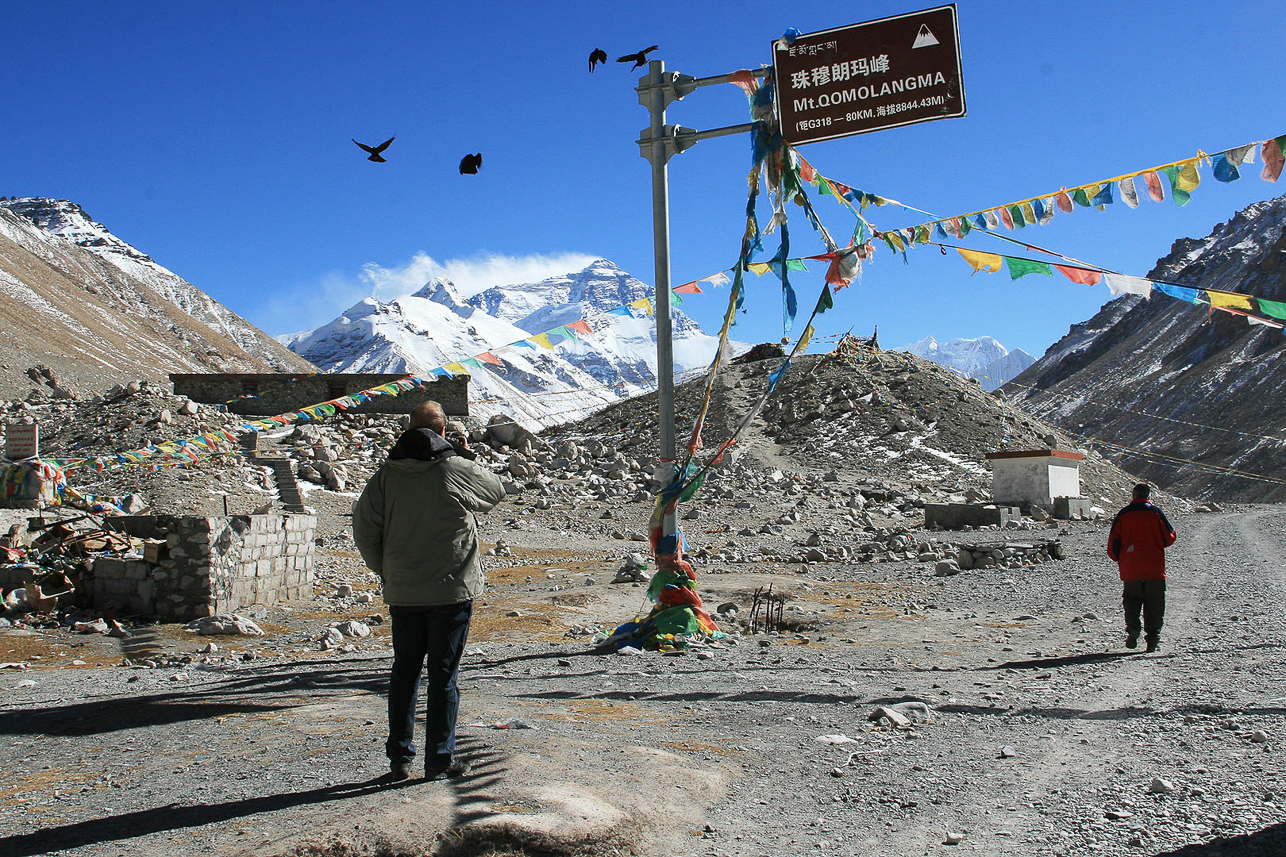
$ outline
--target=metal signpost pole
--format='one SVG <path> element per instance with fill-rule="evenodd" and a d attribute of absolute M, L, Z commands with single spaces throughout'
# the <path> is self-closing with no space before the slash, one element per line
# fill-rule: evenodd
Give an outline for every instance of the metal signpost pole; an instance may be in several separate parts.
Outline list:
<path fill-rule="evenodd" d="M 647 77 L 640 79 L 637 90 L 640 103 L 649 110 L 651 122 L 638 141 L 642 156 L 650 162 L 652 169 L 657 344 L 660 456 L 662 464 L 677 462 L 675 421 L 670 274 L 670 252 L 668 210 L 668 160 L 701 140 L 750 131 L 753 122 L 702 131 L 665 124 L 667 106 L 702 86 L 728 82 L 731 75 L 722 75 L 699 79 L 686 75 L 664 72 L 664 61 L 651 60 Z M 667 514 L 662 522 L 662 537 L 677 532 L 676 514 Z M 761 70 L 754 73 L 761 77 L 767 71 Z"/>
<path fill-rule="evenodd" d="M 666 96 L 664 89 L 664 61 L 651 60 L 645 85 L 641 80 L 640 97 L 649 111 L 651 120 L 646 139 L 651 143 L 645 147 L 645 155 L 651 163 L 653 214 L 655 283 L 655 312 L 657 336 L 657 367 L 660 447 L 661 464 L 676 461 L 673 359 L 670 288 L 670 244 L 669 240 L 667 163 L 672 154 L 671 146 L 667 144 L 665 124 Z M 662 524 L 662 536 L 676 532 L 675 515 L 667 515 Z"/>

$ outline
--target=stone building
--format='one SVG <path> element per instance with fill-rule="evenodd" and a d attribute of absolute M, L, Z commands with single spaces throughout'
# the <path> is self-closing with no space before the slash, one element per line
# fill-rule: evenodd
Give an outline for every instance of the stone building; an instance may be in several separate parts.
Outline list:
<path fill-rule="evenodd" d="M 171 373 L 170 377 L 175 393 L 204 404 L 225 404 L 230 412 L 250 416 L 269 416 L 288 412 L 390 383 L 407 377 L 408 373 L 390 374 L 366 374 L 358 373 L 301 375 L 237 373 Z M 347 410 L 348 413 L 408 413 L 417 405 L 429 399 L 438 401 L 450 417 L 468 416 L 468 374 L 451 378 L 438 377 L 397 396 L 375 396 L 369 401 Z"/>

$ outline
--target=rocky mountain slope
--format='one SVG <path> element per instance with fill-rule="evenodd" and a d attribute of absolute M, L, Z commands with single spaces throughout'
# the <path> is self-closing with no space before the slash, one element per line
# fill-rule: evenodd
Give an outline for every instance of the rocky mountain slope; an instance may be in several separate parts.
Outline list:
<path fill-rule="evenodd" d="M 329 372 L 364 371 L 423 373 L 488 351 L 496 360 L 469 366 L 471 410 L 484 418 L 504 413 L 533 428 L 571 421 L 654 386 L 656 370 L 655 321 L 642 311 L 628 312 L 622 308 L 651 294 L 649 286 L 602 258 L 583 269 L 534 283 L 498 285 L 464 300 L 450 280 L 435 278 L 412 295 L 384 303 L 369 297 L 321 328 L 281 338 L 291 349 Z M 713 358 L 716 341 L 678 309 L 672 312 L 676 372 L 705 367 Z M 574 338 L 553 336 L 551 349 L 525 342 L 532 336 L 586 319 L 592 332 L 579 331 Z"/>
<path fill-rule="evenodd" d="M 49 199 L 0 199 L 0 324 L 6 332 L 0 348 L 0 395 L 21 395 L 31 388 L 24 370 L 36 365 L 48 367 L 59 386 L 71 393 L 100 390 L 127 378 L 143 378 L 162 383 L 169 372 L 314 372 L 316 368 L 206 294 L 112 234 L 72 202 Z"/>
<path fill-rule="evenodd" d="M 1198 498 L 1252 501 L 1286 500 L 1286 438 L 1282 431 L 1281 391 L 1286 383 L 1286 339 L 1280 331 L 1154 293 L 1150 300 L 1128 294 L 1109 302 L 1092 318 L 1071 328 L 1040 360 L 1003 389 L 1017 406 L 1074 434 L 1101 440 L 1122 467 L 1177 494 Z M 1251 205 L 1201 239 L 1180 239 L 1147 277 L 1194 287 L 1235 291 L 1279 301 L 1286 300 L 1286 197 Z"/>
<path fill-rule="evenodd" d="M 990 391 L 995 390 L 1031 365 L 1036 359 L 1021 349 L 1010 350 L 992 337 L 987 336 L 971 339 L 957 338 L 941 344 L 931 335 L 917 342 L 904 346 L 899 350 L 911 353 L 953 369 L 966 377 L 978 379 L 984 389 Z"/>

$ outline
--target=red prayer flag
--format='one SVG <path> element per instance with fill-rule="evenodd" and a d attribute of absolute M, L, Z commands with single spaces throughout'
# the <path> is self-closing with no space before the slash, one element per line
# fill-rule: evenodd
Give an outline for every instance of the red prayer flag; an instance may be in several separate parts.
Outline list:
<path fill-rule="evenodd" d="M 503 365 L 501 360 L 496 357 L 492 352 L 486 352 L 476 356 L 477 359 L 483 362 L 495 365 Z"/>
<path fill-rule="evenodd" d="M 694 281 L 680 286 L 673 289 L 674 292 L 680 294 L 703 294 L 702 290 L 699 288 L 698 283 Z"/>
<path fill-rule="evenodd" d="M 593 332 L 593 330 L 586 320 L 579 320 L 566 325 L 564 326 L 568 329 L 584 334 L 589 334 Z"/>
<path fill-rule="evenodd" d="M 1275 181 L 1280 177 L 1285 159 L 1281 148 L 1276 139 L 1270 139 L 1263 143 L 1261 151 L 1263 166 L 1261 177 L 1266 181 Z"/>
<path fill-rule="evenodd" d="M 1165 199 L 1164 190 L 1161 181 L 1158 175 L 1155 171 L 1151 171 L 1144 174 L 1145 181 L 1150 197 L 1153 201 L 1160 202 Z"/>
<path fill-rule="evenodd" d="M 1095 285 L 1102 281 L 1102 272 L 1076 267 L 1058 265 L 1056 264 L 1052 266 L 1074 283 L 1087 285 Z"/>

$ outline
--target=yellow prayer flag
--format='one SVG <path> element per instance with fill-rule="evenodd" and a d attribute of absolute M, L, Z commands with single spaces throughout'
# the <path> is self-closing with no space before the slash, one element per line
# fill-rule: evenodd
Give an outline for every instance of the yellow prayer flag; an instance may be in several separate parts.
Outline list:
<path fill-rule="evenodd" d="M 1180 167 L 1177 178 L 1177 186 L 1180 190 L 1189 192 L 1197 188 L 1200 182 L 1200 176 L 1197 167 L 1197 162 L 1195 161 L 1189 161 Z"/>
<path fill-rule="evenodd" d="M 653 310 L 652 303 L 650 298 L 643 298 L 630 303 L 628 306 L 641 310 L 650 317 L 653 315 Z"/>
<path fill-rule="evenodd" d="M 1003 263 L 1001 255 L 956 248 L 964 260 L 973 267 L 975 272 L 982 271 L 995 272 L 999 271 Z"/>
<path fill-rule="evenodd" d="M 1228 308 L 1253 311 L 1254 307 L 1251 303 L 1251 298 L 1246 295 L 1228 292 L 1206 290 L 1212 307 Z"/>
<path fill-rule="evenodd" d="M 460 362 L 455 362 L 444 366 L 443 368 L 454 376 L 457 375 L 469 375 L 469 374 L 465 367 Z"/>
<path fill-rule="evenodd" d="M 548 333 L 540 333 L 530 338 L 530 340 L 547 349 L 552 350 L 554 347 L 549 337 Z"/>
<path fill-rule="evenodd" d="M 1024 218 L 1029 225 L 1033 225 L 1037 223 L 1038 219 L 1033 207 L 1030 201 L 1022 203 L 1021 208 Z"/>
<path fill-rule="evenodd" d="M 757 275 L 762 275 L 771 270 L 771 264 L 764 262 L 759 262 L 755 263 L 750 263 L 748 268 Z"/>
<path fill-rule="evenodd" d="M 814 327 L 810 324 L 805 330 L 800 339 L 797 348 L 801 351 L 805 350 L 814 333 Z"/>

